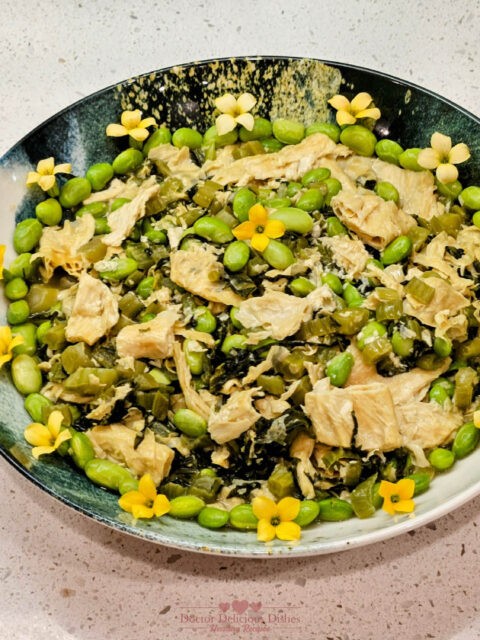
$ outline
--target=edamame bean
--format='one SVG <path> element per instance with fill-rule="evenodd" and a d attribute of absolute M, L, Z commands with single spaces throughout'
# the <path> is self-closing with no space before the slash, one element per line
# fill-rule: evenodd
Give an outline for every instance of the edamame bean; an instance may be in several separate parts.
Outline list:
<path fill-rule="evenodd" d="M 260 141 L 266 153 L 273 153 L 277 152 L 282 149 L 284 145 L 280 141 L 273 137 L 269 138 L 265 138 Z"/>
<path fill-rule="evenodd" d="M 23 395 L 28 395 L 32 393 L 38 393 L 42 387 L 42 375 L 37 362 L 33 357 L 27 354 L 21 354 L 12 359 L 11 370 L 12 378 L 15 388 Z"/>
<path fill-rule="evenodd" d="M 443 183 L 436 179 L 435 182 L 437 193 L 452 200 L 456 200 L 462 191 L 463 188 L 461 183 L 457 180 L 453 182 L 449 183 Z"/>
<path fill-rule="evenodd" d="M 375 148 L 375 153 L 380 159 L 384 161 L 392 164 L 399 165 L 399 157 L 404 151 L 402 147 L 396 142 L 392 140 L 386 139 L 382 139 L 376 143 Z"/>
<path fill-rule="evenodd" d="M 386 335 L 387 331 L 386 327 L 382 324 L 374 320 L 372 320 L 365 325 L 358 334 L 357 339 L 358 346 L 360 350 L 363 350 L 368 343 L 382 336 Z"/>
<path fill-rule="evenodd" d="M 312 230 L 314 221 L 307 211 L 300 208 L 292 207 L 283 207 L 270 212 L 269 219 L 282 221 L 287 231 L 292 231 L 301 234 L 307 234 Z"/>
<path fill-rule="evenodd" d="M 449 396 L 446 390 L 440 385 L 433 385 L 429 392 L 429 400 L 433 401 L 442 406 L 448 399 L 449 401 Z"/>
<path fill-rule="evenodd" d="M 173 417 L 173 423 L 181 432 L 190 437 L 198 437 L 206 433 L 207 429 L 207 423 L 205 419 L 190 409 L 183 408 L 176 411 Z"/>
<path fill-rule="evenodd" d="M 203 138 L 202 134 L 195 130 L 187 127 L 183 127 L 178 129 L 173 133 L 172 138 L 172 145 L 178 148 L 187 147 L 192 150 L 197 149 L 201 147 L 203 142 Z"/>
<path fill-rule="evenodd" d="M 269 244 L 262 254 L 267 263 L 274 268 L 280 270 L 286 269 L 295 262 L 295 258 L 289 247 L 276 240 L 270 239 Z"/>
<path fill-rule="evenodd" d="M 342 184 L 338 179 L 334 178 L 328 178 L 324 181 L 324 185 L 327 187 L 327 193 L 325 196 L 325 204 L 330 205 L 332 198 L 340 192 L 342 188 Z"/>
<path fill-rule="evenodd" d="M 86 464 L 95 458 L 95 454 L 93 446 L 89 438 L 85 433 L 74 431 L 69 442 L 69 452 L 76 466 L 81 469 L 85 468 Z"/>
<path fill-rule="evenodd" d="M 398 191 L 392 183 L 385 181 L 380 181 L 376 183 L 374 190 L 377 195 L 386 201 L 392 201 L 398 205 L 400 196 Z"/>
<path fill-rule="evenodd" d="M 231 272 L 237 272 L 245 267 L 250 257 L 250 250 L 247 244 L 242 241 L 238 240 L 229 244 L 224 254 L 223 261 L 224 266 Z"/>
<path fill-rule="evenodd" d="M 321 209 L 324 204 L 324 195 L 320 189 L 312 187 L 308 189 L 303 193 L 301 194 L 296 203 L 296 207 L 299 209 L 310 212 Z"/>
<path fill-rule="evenodd" d="M 235 328 L 240 330 L 243 329 L 243 325 L 238 321 L 237 316 L 239 309 L 238 307 L 232 307 L 229 314 L 231 322 L 234 327 Z"/>
<path fill-rule="evenodd" d="M 31 393 L 24 399 L 24 407 L 34 422 L 41 423 L 45 423 L 46 419 L 46 409 L 52 407 L 53 403 L 46 397 L 39 393 Z"/>
<path fill-rule="evenodd" d="M 12 327 L 12 335 L 19 335 L 23 338 L 23 342 L 19 346 L 14 347 L 13 352 L 14 355 L 25 353 L 31 356 L 35 354 L 37 349 L 36 336 L 36 325 L 32 323 L 24 323 Z"/>
<path fill-rule="evenodd" d="M 110 207 L 110 211 L 112 212 L 118 209 L 123 206 L 123 205 L 128 203 L 132 201 L 131 200 L 127 198 L 120 197 L 115 199 L 112 203 Z"/>
<path fill-rule="evenodd" d="M 162 144 L 169 144 L 172 138 L 170 130 L 166 126 L 162 125 L 151 134 L 145 143 L 142 149 L 144 156 L 148 156 L 150 150 Z"/>
<path fill-rule="evenodd" d="M 7 298 L 12 301 L 22 300 L 27 294 L 29 289 L 27 283 L 21 277 L 16 277 L 11 280 L 5 284 L 4 289 L 4 293 Z"/>
<path fill-rule="evenodd" d="M 310 524 L 318 517 L 320 510 L 319 504 L 314 500 L 301 500 L 299 512 L 297 516 L 294 520 L 294 522 L 303 528 Z"/>
<path fill-rule="evenodd" d="M 246 503 L 244 504 L 240 504 L 233 507 L 229 514 L 229 523 L 233 528 L 243 530 L 257 530 L 258 520 L 253 511 L 252 505 Z"/>
<path fill-rule="evenodd" d="M 231 334 L 224 339 L 221 349 L 224 354 L 227 355 L 233 350 L 243 349 L 247 348 L 246 342 L 247 338 L 241 334 Z"/>
<path fill-rule="evenodd" d="M 381 255 L 381 262 L 386 266 L 401 262 L 409 256 L 412 250 L 412 241 L 407 235 L 401 235 L 396 238 L 386 247 Z"/>
<path fill-rule="evenodd" d="M 13 236 L 13 243 L 15 251 L 19 254 L 28 253 L 37 246 L 40 240 L 43 230 L 41 222 L 35 218 L 29 218 L 19 222 L 15 228 Z"/>
<path fill-rule="evenodd" d="M 339 219 L 335 216 L 329 216 L 326 221 L 326 231 L 328 237 L 332 237 L 340 235 L 348 235 L 348 232 L 346 228 Z"/>
<path fill-rule="evenodd" d="M 28 252 L 19 255 L 11 262 L 8 268 L 8 275 L 10 279 L 13 277 L 20 277 L 28 281 L 32 276 L 35 268 L 32 260 L 32 254 Z"/>
<path fill-rule="evenodd" d="M 59 199 L 61 206 L 68 209 L 76 206 L 91 195 L 92 188 L 90 183 L 86 178 L 80 177 L 75 177 L 67 181 L 62 187 L 60 191 Z"/>
<path fill-rule="evenodd" d="M 340 138 L 340 130 L 339 126 L 334 123 L 326 122 L 316 122 L 308 126 L 305 131 L 305 138 L 315 133 L 322 133 L 330 138 L 333 142 L 338 143 Z"/>
<path fill-rule="evenodd" d="M 30 313 L 30 309 L 27 301 L 22 299 L 11 302 L 10 304 L 9 304 L 6 315 L 8 323 L 11 325 L 15 325 L 24 323 L 28 318 Z"/>
<path fill-rule="evenodd" d="M 42 224 L 49 226 L 58 225 L 62 218 L 62 208 L 59 202 L 54 198 L 49 198 L 37 204 L 35 210 L 36 215 Z"/>
<path fill-rule="evenodd" d="M 211 216 L 204 216 L 195 221 L 193 226 L 193 230 L 195 234 L 207 240 L 220 244 L 224 244 L 232 241 L 234 237 L 230 228 L 226 223 L 219 219 Z"/>
<path fill-rule="evenodd" d="M 207 307 L 197 307 L 194 312 L 195 324 L 195 330 L 211 334 L 215 331 L 217 324 L 216 318 Z"/>
<path fill-rule="evenodd" d="M 474 213 L 472 217 L 472 222 L 476 227 L 480 228 L 480 211 L 478 211 Z"/>
<path fill-rule="evenodd" d="M 137 286 L 136 292 L 139 297 L 143 299 L 147 299 L 152 293 L 154 289 L 155 279 L 152 275 L 142 279 Z"/>
<path fill-rule="evenodd" d="M 420 495 L 428 490 L 430 486 L 431 476 L 427 473 L 417 472 L 406 476 L 406 478 L 414 480 L 415 486 L 414 492 L 414 496 Z"/>
<path fill-rule="evenodd" d="M 434 381 L 433 386 L 439 386 L 443 388 L 451 399 L 454 396 L 455 388 L 455 383 L 452 381 L 445 378 L 439 377 L 441 378 L 438 378 Z"/>
<path fill-rule="evenodd" d="M 462 425 L 459 429 L 454 439 L 452 447 L 452 451 L 456 458 L 461 459 L 470 454 L 476 447 L 480 439 L 480 429 L 477 428 L 473 422 L 469 422 Z"/>
<path fill-rule="evenodd" d="M 401 167 L 409 170 L 416 171 L 421 171 L 426 170 L 418 164 L 418 156 L 421 150 L 422 149 L 416 148 L 409 148 L 402 152 L 398 157 L 398 161 Z"/>
<path fill-rule="evenodd" d="M 351 353 L 347 352 L 343 352 L 333 357 L 326 365 L 326 375 L 329 377 L 331 384 L 337 387 L 342 387 L 347 381 L 353 367 L 354 359 Z"/>
<path fill-rule="evenodd" d="M 272 127 L 273 134 L 276 139 L 286 145 L 297 144 L 304 138 L 305 132 L 304 124 L 298 122 L 282 118 L 274 121 Z"/>
<path fill-rule="evenodd" d="M 251 190 L 246 187 L 242 187 L 235 192 L 232 203 L 232 208 L 234 214 L 240 222 L 246 221 L 248 218 L 248 213 L 251 207 L 257 203 L 257 197 Z"/>
<path fill-rule="evenodd" d="M 337 522 L 346 520 L 354 516 L 354 511 L 350 503 L 341 499 L 332 497 L 319 501 L 319 519 L 328 522 Z"/>
<path fill-rule="evenodd" d="M 368 129 L 360 125 L 351 125 L 343 129 L 340 135 L 340 139 L 341 143 L 347 146 L 360 156 L 371 157 L 374 153 L 377 140 L 374 134 Z"/>
<path fill-rule="evenodd" d="M 452 341 L 447 338 L 436 337 L 434 340 L 433 347 L 434 351 L 438 356 L 443 357 L 447 357 L 451 354 L 452 350 Z"/>
<path fill-rule="evenodd" d="M 214 124 L 206 131 L 203 137 L 203 146 L 213 145 L 218 148 L 233 144 L 237 141 L 238 135 L 237 131 L 235 129 L 223 135 L 218 135 L 216 126 Z"/>
<path fill-rule="evenodd" d="M 142 152 L 137 149 L 132 148 L 128 148 L 116 156 L 112 163 L 112 167 L 116 175 L 124 175 L 134 171 L 140 167 L 144 158 Z"/>
<path fill-rule="evenodd" d="M 294 295 L 298 297 L 304 297 L 311 293 L 316 288 L 314 284 L 305 277 L 299 277 L 292 280 L 289 284 L 289 288 Z"/>
<path fill-rule="evenodd" d="M 331 177 L 330 169 L 323 167 L 312 169 L 306 172 L 301 179 L 302 186 L 307 186 L 311 184 L 309 183 L 321 182 Z"/>
<path fill-rule="evenodd" d="M 118 464 L 107 459 L 93 458 L 85 462 L 84 469 L 85 473 L 90 480 L 96 484 L 114 491 L 119 491 L 120 485 L 126 482 L 132 482 L 134 479 L 130 471 Z"/>
<path fill-rule="evenodd" d="M 343 298 L 347 304 L 348 308 L 356 308 L 362 306 L 364 298 L 352 284 L 346 283 L 343 289 Z"/>
<path fill-rule="evenodd" d="M 101 278 L 111 282 L 116 282 L 125 279 L 137 270 L 138 264 L 135 259 L 126 257 L 119 257 L 111 260 L 99 263 L 96 263 L 96 268 Z"/>
<path fill-rule="evenodd" d="M 259 140 L 271 137 L 273 129 L 270 121 L 264 118 L 260 117 L 255 117 L 253 129 L 250 131 L 243 126 L 240 128 L 239 135 L 241 141 L 244 142 L 255 140 Z"/>
<path fill-rule="evenodd" d="M 322 283 L 328 285 L 333 292 L 341 296 L 343 293 L 343 285 L 340 279 L 336 274 L 330 273 L 326 273 L 321 276 Z"/>
<path fill-rule="evenodd" d="M 480 186 L 472 185 L 462 190 L 459 196 L 459 200 L 462 205 L 469 209 L 476 210 L 480 209 Z"/>
<path fill-rule="evenodd" d="M 37 342 L 42 345 L 46 344 L 45 343 L 44 340 L 45 336 L 51 328 L 52 324 L 50 320 L 47 320 L 43 322 L 37 327 L 36 336 Z"/>
<path fill-rule="evenodd" d="M 113 178 L 114 172 L 112 165 L 106 162 L 101 162 L 90 166 L 85 176 L 90 183 L 93 190 L 98 191 L 104 189 L 108 182 Z"/>
<path fill-rule="evenodd" d="M 451 450 L 443 448 L 436 448 L 430 452 L 428 456 L 428 460 L 432 467 L 439 471 L 443 471 L 448 469 L 452 467 L 455 461 L 455 454 Z"/>
<path fill-rule="evenodd" d="M 224 527 L 228 523 L 229 519 L 229 512 L 225 510 L 209 506 L 207 506 L 202 509 L 198 515 L 197 520 L 200 525 L 206 528 L 211 529 L 218 529 Z"/>
<path fill-rule="evenodd" d="M 81 207 L 76 213 L 76 217 L 81 217 L 87 213 L 91 214 L 95 218 L 99 217 L 104 216 L 107 212 L 108 207 L 106 203 L 102 202 L 94 202 L 87 205 Z"/>
<path fill-rule="evenodd" d="M 281 198 L 280 197 L 276 198 L 273 198 L 262 201 L 263 205 L 271 209 L 278 209 L 283 208 L 290 207 L 292 203 L 290 198 L 286 197 Z"/>
<path fill-rule="evenodd" d="M 196 517 L 205 506 L 205 502 L 199 497 L 192 495 L 185 495 L 183 496 L 178 496 L 170 501 L 170 506 L 169 515 L 175 518 L 184 519 L 188 519 Z"/>
<path fill-rule="evenodd" d="M 203 372 L 204 366 L 204 354 L 203 347 L 201 347 L 197 341 L 193 340 L 185 340 L 183 345 L 183 349 L 185 354 L 185 358 L 190 370 L 193 375 L 199 375 Z"/>
<path fill-rule="evenodd" d="M 414 341 L 411 337 L 403 337 L 399 331 L 395 331 L 392 336 L 391 341 L 393 352 L 400 357 L 406 357 L 410 356 L 413 352 L 414 345 Z"/>

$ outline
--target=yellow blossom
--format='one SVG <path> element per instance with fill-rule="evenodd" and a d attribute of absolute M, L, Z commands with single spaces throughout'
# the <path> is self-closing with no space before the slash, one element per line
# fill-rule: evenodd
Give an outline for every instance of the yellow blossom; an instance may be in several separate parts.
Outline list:
<path fill-rule="evenodd" d="M 7 362 L 11 360 L 13 356 L 12 352 L 15 347 L 23 343 L 24 339 L 21 335 L 12 336 L 12 334 L 10 326 L 4 326 L 0 328 L 0 368 Z"/>
<path fill-rule="evenodd" d="M 154 117 L 141 118 L 142 114 L 140 110 L 136 110 L 127 110 L 122 112 L 121 117 L 121 124 L 115 123 L 108 125 L 106 129 L 106 135 L 113 137 L 120 137 L 128 135 L 137 141 L 141 142 L 147 139 L 149 135 L 148 127 L 156 124 Z"/>
<path fill-rule="evenodd" d="M 257 527 L 257 538 L 259 541 L 268 542 L 272 540 L 276 537 L 281 540 L 292 541 L 300 539 L 301 535 L 301 529 L 299 525 L 292 521 L 297 517 L 300 507 L 300 502 L 297 498 L 287 497 L 282 499 L 277 503 L 265 496 L 258 496 L 253 499 L 252 503 L 253 513 L 259 520 Z"/>
<path fill-rule="evenodd" d="M 37 460 L 40 455 L 49 454 L 53 452 L 59 448 L 61 444 L 71 438 L 70 430 L 61 428 L 63 417 L 62 411 L 54 410 L 50 414 L 46 425 L 39 423 L 32 423 L 25 429 L 24 436 L 26 440 L 29 444 L 33 445 L 32 454 Z"/>
<path fill-rule="evenodd" d="M 413 479 L 408 478 L 404 478 L 395 483 L 382 480 L 379 488 L 379 495 L 384 498 L 382 509 L 391 515 L 395 515 L 396 512 L 405 513 L 413 512 L 415 505 L 413 498 L 415 487 L 415 483 Z"/>
<path fill-rule="evenodd" d="M 436 169 L 436 176 L 439 181 L 446 184 L 453 182 L 458 179 L 458 170 L 454 165 L 462 163 L 470 158 L 470 152 L 468 146 L 462 142 L 452 147 L 452 142 L 450 137 L 436 131 L 431 137 L 431 147 L 420 150 L 417 160 L 419 165 L 426 169 Z"/>
<path fill-rule="evenodd" d="M 38 162 L 36 170 L 28 173 L 26 183 L 28 187 L 37 184 L 44 191 L 48 191 L 56 186 L 56 179 L 55 174 L 62 173 L 70 174 L 72 169 L 72 168 L 70 163 L 55 165 L 54 159 L 53 157 L 49 157 Z"/>
<path fill-rule="evenodd" d="M 216 119 L 216 127 L 218 135 L 224 135 L 235 129 L 238 123 L 250 131 L 254 128 L 254 119 L 252 114 L 248 113 L 256 103 L 255 97 L 249 93 L 244 93 L 237 99 L 231 94 L 226 94 L 220 97 L 215 100 L 215 105 L 221 113 Z"/>
<path fill-rule="evenodd" d="M 6 246 L 4 245 L 0 245 L 0 280 L 3 279 L 3 273 L 4 259 L 6 248 Z"/>
<path fill-rule="evenodd" d="M 269 220 L 267 210 L 260 204 L 255 204 L 250 209 L 248 213 L 248 220 L 235 227 L 232 232 L 235 237 L 240 240 L 245 240 L 250 239 L 252 247 L 256 250 L 262 252 L 266 249 L 271 238 L 280 238 L 284 234 L 286 229 L 283 222 L 276 220 Z"/>
<path fill-rule="evenodd" d="M 118 502 L 122 509 L 130 513 L 136 518 L 151 518 L 154 516 L 158 517 L 164 515 L 170 511 L 170 503 L 167 497 L 162 494 L 157 494 L 156 487 L 150 474 L 146 473 L 139 481 L 138 490 L 130 491 L 121 496 Z"/>
<path fill-rule="evenodd" d="M 360 92 L 350 102 L 344 95 L 335 95 L 327 102 L 337 111 L 336 118 L 337 122 L 340 126 L 356 124 L 357 119 L 368 118 L 376 120 L 380 119 L 381 113 L 377 107 L 370 107 L 372 100 L 371 95 L 365 92 Z"/>
<path fill-rule="evenodd" d="M 476 410 L 473 414 L 473 421 L 476 428 L 480 429 L 480 410 Z"/>

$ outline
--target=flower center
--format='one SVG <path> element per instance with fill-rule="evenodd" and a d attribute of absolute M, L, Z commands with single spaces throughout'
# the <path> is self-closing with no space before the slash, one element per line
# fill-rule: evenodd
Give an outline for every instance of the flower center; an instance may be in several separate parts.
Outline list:
<path fill-rule="evenodd" d="M 400 502 L 401 499 L 399 495 L 397 494 L 395 494 L 391 496 L 391 501 L 392 503 L 396 503 Z"/>
<path fill-rule="evenodd" d="M 256 228 L 256 232 L 260 234 L 262 234 L 264 232 L 265 228 L 264 226 L 260 225 L 259 224 Z"/>
<path fill-rule="evenodd" d="M 279 525 L 281 521 L 279 517 L 277 516 L 275 516 L 271 518 L 271 525 L 273 526 L 277 526 Z"/>

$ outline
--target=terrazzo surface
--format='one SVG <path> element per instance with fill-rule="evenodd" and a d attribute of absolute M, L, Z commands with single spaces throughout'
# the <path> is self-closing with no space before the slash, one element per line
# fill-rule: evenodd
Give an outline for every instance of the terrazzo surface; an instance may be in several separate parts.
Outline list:
<path fill-rule="evenodd" d="M 258 638 L 264 640 L 378 640 L 386 638 L 409 640 L 474 640 L 480 637 L 479 587 L 480 497 L 432 524 L 396 538 L 367 547 L 309 559 L 253 560 L 201 556 L 162 547 L 115 532 L 78 514 L 37 489 L 0 458 L 1 497 L 0 536 L 0 640 L 140 640 Z M 480 101 L 478 36 L 480 25 L 480 2 L 469 0 L 453 2 L 371 1 L 253 2 L 249 0 L 198 2 L 97 2 L 2 0 L 0 27 L 0 155 L 32 128 L 63 107 L 107 85 L 159 67 L 220 56 L 265 54 L 308 56 L 351 63 L 383 71 L 432 89 L 478 115 Z"/>

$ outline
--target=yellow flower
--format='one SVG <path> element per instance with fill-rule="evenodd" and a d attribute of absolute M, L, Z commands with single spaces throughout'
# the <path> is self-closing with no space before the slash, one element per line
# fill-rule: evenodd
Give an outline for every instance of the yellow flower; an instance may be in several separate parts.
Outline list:
<path fill-rule="evenodd" d="M 473 414 L 473 421 L 476 428 L 480 429 L 480 410 L 476 410 Z"/>
<path fill-rule="evenodd" d="M 26 183 L 28 187 L 37 184 L 44 191 L 48 191 L 56 186 L 56 179 L 55 174 L 62 173 L 70 174 L 72 169 L 70 163 L 55 165 L 53 156 L 42 160 L 37 163 L 36 171 L 32 171 L 28 173 Z"/>
<path fill-rule="evenodd" d="M 59 448 L 61 444 L 71 438 L 70 430 L 61 428 L 63 417 L 62 411 L 54 410 L 50 414 L 46 425 L 39 423 L 32 423 L 25 429 L 24 436 L 27 442 L 34 446 L 32 453 L 37 460 L 40 455 L 49 454 L 53 452 Z"/>
<path fill-rule="evenodd" d="M 458 170 L 454 165 L 462 163 L 470 158 L 470 152 L 468 146 L 462 142 L 452 147 L 452 142 L 450 137 L 436 131 L 431 137 L 431 147 L 420 150 L 417 160 L 419 165 L 426 169 L 436 169 L 436 176 L 439 181 L 446 184 L 453 182 L 458 179 Z"/>
<path fill-rule="evenodd" d="M 284 234 L 286 229 L 283 222 L 276 220 L 269 220 L 267 210 L 260 204 L 255 204 L 250 209 L 248 213 L 248 220 L 235 227 L 232 232 L 235 237 L 240 240 L 245 240 L 250 239 L 252 247 L 256 250 L 262 252 L 266 249 L 271 238 L 280 238 Z"/>
<path fill-rule="evenodd" d="M 215 105 L 221 113 L 216 119 L 216 127 L 218 135 L 224 135 L 235 129 L 238 123 L 250 131 L 254 128 L 254 117 L 248 112 L 253 108 L 256 103 L 255 97 L 249 93 L 244 93 L 237 99 L 231 94 L 226 94 L 220 97 L 215 100 Z"/>
<path fill-rule="evenodd" d="M 383 509 L 392 516 L 397 512 L 406 513 L 414 512 L 415 504 L 412 498 L 415 490 L 415 483 L 413 479 L 404 478 L 395 483 L 382 480 L 379 488 L 379 495 L 384 498 Z"/>
<path fill-rule="evenodd" d="M 119 137 L 128 135 L 139 142 L 146 140 L 150 134 L 147 128 L 157 123 L 153 117 L 148 117 L 142 120 L 141 115 L 141 111 L 137 109 L 138 110 L 127 110 L 122 112 L 121 117 L 121 124 L 114 123 L 107 126 L 106 131 L 106 136 Z"/>
<path fill-rule="evenodd" d="M 118 502 L 122 509 L 130 513 L 136 518 L 151 518 L 154 516 L 158 517 L 164 515 L 170 511 L 170 504 L 168 498 L 162 494 L 157 494 L 156 487 L 150 474 L 147 473 L 140 479 L 137 491 L 130 491 L 121 496 Z"/>
<path fill-rule="evenodd" d="M 276 537 L 281 540 L 290 541 L 301 539 L 301 529 L 299 525 L 292 521 L 297 517 L 300 507 L 300 502 L 297 498 L 287 497 L 282 499 L 277 503 L 265 496 L 258 496 L 252 500 L 253 513 L 259 520 L 257 527 L 257 538 L 259 541 L 268 542 L 272 540 Z"/>
<path fill-rule="evenodd" d="M 344 95 L 336 95 L 327 101 L 337 111 L 336 118 L 337 122 L 340 126 L 356 124 L 357 119 L 366 118 L 370 118 L 376 120 L 380 119 L 381 113 L 377 107 L 370 107 L 373 98 L 367 92 L 360 92 L 350 102 Z"/>
<path fill-rule="evenodd" d="M 6 247 L 5 245 L 0 245 L 0 280 L 3 279 L 3 274 L 4 258 Z"/>
<path fill-rule="evenodd" d="M 15 347 L 23 343 L 24 339 L 21 335 L 17 335 L 13 338 L 10 326 L 4 326 L 0 328 L 0 368 L 7 362 L 11 360 L 13 356 L 12 352 Z"/>

